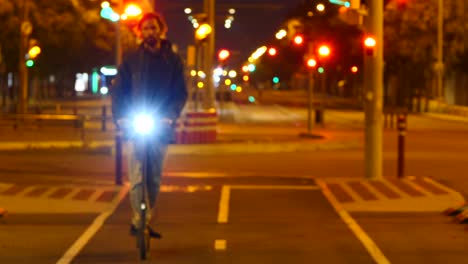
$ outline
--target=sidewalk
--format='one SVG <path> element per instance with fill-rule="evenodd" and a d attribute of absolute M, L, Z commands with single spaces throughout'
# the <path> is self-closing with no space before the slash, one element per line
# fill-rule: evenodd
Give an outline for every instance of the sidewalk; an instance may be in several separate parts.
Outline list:
<path fill-rule="evenodd" d="M 305 132 L 301 128 L 269 125 L 229 124 L 219 123 L 216 143 L 202 144 L 172 144 L 169 148 L 169 154 L 192 154 L 237 153 L 291 152 L 312 151 L 327 149 L 355 148 L 360 146 L 360 132 L 342 132 L 331 129 L 317 128 L 312 132 L 323 137 L 318 139 L 309 139 L 298 136 L 301 132 Z M 19 131 L 3 128 L 1 132 L 0 145 L 0 150 L 12 150 L 58 148 L 84 148 L 88 149 L 105 148 L 115 148 L 114 132 L 86 131 L 85 142 L 81 138 L 80 132 L 72 129 L 45 129 L 33 131 Z"/>
<path fill-rule="evenodd" d="M 169 153 L 176 154 L 250 153 L 304 152 L 331 149 L 341 149 L 358 148 L 363 146 L 364 130 L 364 113 L 359 111 L 349 111 L 329 110 L 325 111 L 324 120 L 326 126 L 322 127 L 314 124 L 312 132 L 323 137 L 318 139 L 303 138 L 298 135 L 307 131 L 305 126 L 306 110 L 302 108 L 289 108 L 277 106 L 259 106 L 251 105 L 239 106 L 234 105 L 225 110 L 229 121 L 225 122 L 219 122 L 217 128 L 217 142 L 208 144 L 175 144 L 169 146 Z M 16 150 L 40 148 L 82 148 L 91 149 L 102 148 L 113 149 L 115 144 L 112 125 L 108 124 L 108 132 L 100 132 L 100 124 L 92 124 L 86 131 L 84 138 L 79 129 L 67 128 L 52 128 L 48 127 L 17 130 L 5 126 L 0 128 L 0 150 Z M 435 129 L 433 121 L 438 120 L 443 121 L 443 129 L 467 129 L 468 118 L 462 117 L 456 117 L 446 114 L 427 114 L 411 115 L 408 119 L 408 130 Z"/>

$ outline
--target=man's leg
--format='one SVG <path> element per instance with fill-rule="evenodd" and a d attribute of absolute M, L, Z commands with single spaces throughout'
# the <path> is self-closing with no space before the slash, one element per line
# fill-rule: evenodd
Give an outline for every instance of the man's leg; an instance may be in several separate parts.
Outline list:
<path fill-rule="evenodd" d="M 142 197 L 142 154 L 140 149 L 137 149 L 140 147 L 134 142 L 130 141 L 127 142 L 128 156 L 128 174 L 130 185 L 130 193 L 129 195 L 133 213 L 132 220 L 132 225 L 137 228 L 140 220 L 139 208 Z"/>
<path fill-rule="evenodd" d="M 161 179 L 165 157 L 167 152 L 167 144 L 163 143 L 156 142 L 151 146 L 151 150 L 149 153 L 149 166 L 150 164 L 149 171 L 149 177 L 147 178 L 148 198 L 149 204 L 151 209 L 154 209 L 160 189 Z M 148 210 L 148 218 L 151 218 L 151 211 L 153 210 Z"/>

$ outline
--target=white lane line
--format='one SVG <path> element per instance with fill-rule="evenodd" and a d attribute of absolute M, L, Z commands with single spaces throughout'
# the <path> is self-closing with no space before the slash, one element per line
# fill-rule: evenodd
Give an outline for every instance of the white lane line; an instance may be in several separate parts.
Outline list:
<path fill-rule="evenodd" d="M 11 188 L 14 184 L 0 183 L 0 193 Z"/>
<path fill-rule="evenodd" d="M 328 188 L 326 184 L 322 180 L 316 179 L 316 183 L 320 186 L 324 195 L 341 218 L 348 227 L 351 230 L 364 246 L 371 256 L 376 262 L 378 264 L 389 264 L 390 262 L 375 243 L 365 232 L 349 214 L 342 208 L 340 204 Z"/>
<path fill-rule="evenodd" d="M 320 187 L 316 186 L 310 186 L 290 185 L 230 185 L 231 190 L 232 189 L 245 189 L 266 190 L 320 190 Z"/>
<path fill-rule="evenodd" d="M 24 197 L 26 194 L 35 189 L 40 186 L 34 185 L 31 186 L 27 187 L 23 190 L 15 195 L 15 196 L 20 197 Z"/>
<path fill-rule="evenodd" d="M 423 180 L 433 185 L 434 185 L 447 192 L 454 195 L 461 200 L 465 200 L 463 196 L 458 192 L 436 181 L 428 177 L 423 177 Z"/>
<path fill-rule="evenodd" d="M 107 190 L 105 189 L 100 188 L 95 190 L 94 191 L 91 196 L 87 199 L 87 201 L 92 202 L 97 202 L 97 199 Z"/>
<path fill-rule="evenodd" d="M 57 262 L 57 264 L 67 264 L 71 262 L 84 247 L 97 232 L 102 226 L 108 217 L 113 214 L 116 209 L 128 192 L 129 190 L 129 185 L 125 184 L 120 191 L 118 196 L 114 200 L 111 207 L 106 211 L 102 212 L 93 222 L 88 228 L 74 243 Z"/>
<path fill-rule="evenodd" d="M 49 197 L 49 195 L 50 195 L 59 189 L 59 187 L 49 187 L 47 191 L 46 191 L 38 197 L 36 198 L 46 199 L 51 199 L 47 197 Z"/>
<path fill-rule="evenodd" d="M 364 202 L 364 200 L 352 187 L 348 185 L 350 181 L 340 182 L 339 184 L 346 193 L 354 200 L 353 203 L 358 202 Z"/>
<path fill-rule="evenodd" d="M 215 240 L 214 247 L 216 251 L 225 251 L 227 246 L 227 242 L 226 240 L 218 239 L 219 240 Z"/>
<path fill-rule="evenodd" d="M 221 196 L 219 204 L 218 219 L 218 223 L 227 223 L 228 219 L 229 205 L 230 193 L 230 189 L 231 189 L 229 185 L 223 185 L 221 193 Z"/>
<path fill-rule="evenodd" d="M 416 183 L 411 180 L 407 179 L 403 179 L 403 182 L 407 183 L 409 185 L 414 189 L 415 189 L 421 193 L 425 196 L 433 196 L 433 194 L 429 191 L 425 189 Z"/>

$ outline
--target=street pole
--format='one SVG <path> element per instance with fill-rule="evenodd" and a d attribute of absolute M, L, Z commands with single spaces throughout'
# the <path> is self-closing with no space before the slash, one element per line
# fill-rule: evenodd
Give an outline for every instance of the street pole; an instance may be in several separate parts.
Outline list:
<path fill-rule="evenodd" d="M 215 33 L 216 29 L 215 22 L 215 0 L 204 0 L 204 12 L 207 16 L 207 23 L 212 27 L 212 31 L 207 38 L 207 45 L 205 46 L 204 59 L 204 71 L 206 75 L 206 86 L 205 93 L 206 93 L 204 105 L 204 109 L 213 109 L 215 106 L 215 95 L 213 77 L 213 62 L 215 46 Z"/>
<path fill-rule="evenodd" d="M 117 66 L 118 68 L 122 61 L 122 48 L 121 35 L 120 20 L 116 22 L 115 21 L 116 33 L 116 43 L 115 58 L 116 68 Z"/>
<path fill-rule="evenodd" d="M 308 93 L 308 133 L 311 134 L 312 134 L 312 119 L 313 103 L 312 98 L 313 100 L 314 79 L 314 71 L 315 67 L 311 69 L 310 70 L 309 74 Z"/>
<path fill-rule="evenodd" d="M 26 66 L 25 55 L 27 51 L 28 37 L 31 32 L 31 25 L 29 21 L 29 9 L 28 0 L 23 0 L 23 14 L 20 32 L 19 62 L 19 67 L 18 71 L 19 71 L 20 86 L 19 92 L 18 107 L 17 112 L 20 114 L 26 114 L 28 106 L 28 69 Z"/>
<path fill-rule="evenodd" d="M 115 55 L 115 59 L 116 67 L 118 68 L 120 65 L 122 61 L 122 51 L 121 32 L 121 22 L 120 24 L 121 19 L 119 17 L 119 20 L 115 22 L 116 37 L 115 42 L 116 40 Z M 122 14 L 122 0 L 118 0 L 117 3 L 116 9 L 118 14 Z"/>
<path fill-rule="evenodd" d="M 368 179 L 382 179 L 382 138 L 383 130 L 382 119 L 383 97 L 383 13 L 384 9 L 383 0 L 369 1 L 369 11 L 367 29 L 369 34 L 373 35 L 376 41 L 376 45 L 372 56 L 365 56 L 365 135 L 365 177 Z"/>
<path fill-rule="evenodd" d="M 443 34 L 444 14 L 443 16 L 444 11 L 443 0 L 438 0 L 438 28 L 437 33 L 438 31 L 437 44 L 438 48 L 437 49 L 437 62 L 436 66 L 437 76 L 437 96 L 440 100 L 444 100 L 443 83 L 444 68 L 443 59 Z"/>

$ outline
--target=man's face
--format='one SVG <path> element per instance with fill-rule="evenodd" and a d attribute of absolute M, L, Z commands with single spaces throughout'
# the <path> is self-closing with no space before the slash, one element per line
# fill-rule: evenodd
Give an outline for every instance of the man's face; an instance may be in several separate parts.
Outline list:
<path fill-rule="evenodd" d="M 151 46 L 154 46 L 160 38 L 162 33 L 156 19 L 150 19 L 143 22 L 141 28 L 141 32 L 143 40 L 145 43 Z"/>

